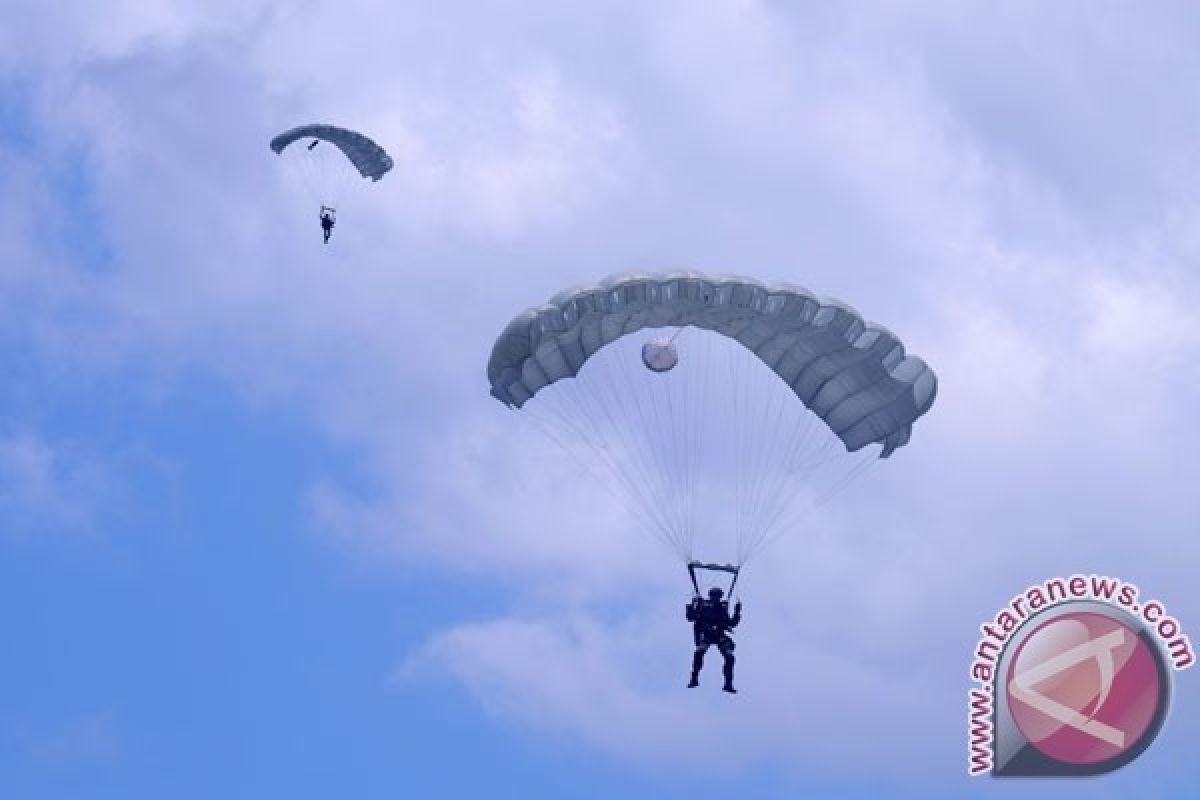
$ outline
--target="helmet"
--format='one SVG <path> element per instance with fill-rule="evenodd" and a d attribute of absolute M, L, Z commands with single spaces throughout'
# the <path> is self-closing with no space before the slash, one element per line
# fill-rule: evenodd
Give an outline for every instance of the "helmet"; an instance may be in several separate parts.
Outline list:
<path fill-rule="evenodd" d="M 723 590 L 718 587 L 712 587 L 708 593 L 709 599 L 715 602 L 720 600 L 724 594 Z"/>

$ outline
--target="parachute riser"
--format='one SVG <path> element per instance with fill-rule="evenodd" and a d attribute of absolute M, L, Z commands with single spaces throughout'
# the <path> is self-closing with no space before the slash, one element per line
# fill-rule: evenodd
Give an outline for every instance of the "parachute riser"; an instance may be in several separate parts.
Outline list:
<path fill-rule="evenodd" d="M 703 596 L 700 591 L 696 574 L 697 569 L 729 573 L 733 576 L 726 596 L 732 598 L 738 579 L 741 567 L 730 564 L 703 563 L 695 560 L 689 562 L 687 566 L 689 574 L 696 596 Z"/>

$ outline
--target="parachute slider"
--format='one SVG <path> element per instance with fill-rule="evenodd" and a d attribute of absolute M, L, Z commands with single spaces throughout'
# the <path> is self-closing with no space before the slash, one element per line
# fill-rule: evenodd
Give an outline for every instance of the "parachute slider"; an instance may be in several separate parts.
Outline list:
<path fill-rule="evenodd" d="M 671 370 L 678 362 L 678 353 L 673 342 L 674 337 L 655 337 L 644 344 L 642 350 L 642 359 L 645 366 L 650 370 L 657 373 L 662 373 Z"/>
<path fill-rule="evenodd" d="M 733 590 L 736 585 L 741 566 L 730 564 L 705 563 L 693 560 L 688 563 L 688 571 L 697 597 L 701 595 L 696 574 L 696 569 L 702 569 L 712 571 L 725 572 L 733 575 L 728 592 L 728 596 L 732 596 Z"/>

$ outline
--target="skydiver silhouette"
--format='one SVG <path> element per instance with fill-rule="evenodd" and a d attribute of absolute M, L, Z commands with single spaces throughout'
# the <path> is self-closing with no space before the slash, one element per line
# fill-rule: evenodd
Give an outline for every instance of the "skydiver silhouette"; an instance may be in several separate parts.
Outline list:
<path fill-rule="evenodd" d="M 728 613 L 728 601 L 722 600 L 724 591 L 714 586 L 709 591 L 707 600 L 697 594 L 685 608 L 686 620 L 693 622 L 695 649 L 693 657 L 691 677 L 688 688 L 699 686 L 698 677 L 703 665 L 704 656 L 710 646 L 716 645 L 724 660 L 723 672 L 724 680 L 723 692 L 736 693 L 733 683 L 733 675 L 735 659 L 733 652 L 736 644 L 728 633 L 740 623 L 742 605 L 740 601 L 735 604 L 733 616 Z"/>
<path fill-rule="evenodd" d="M 327 244 L 329 240 L 336 221 L 335 216 L 336 212 L 333 208 L 321 205 L 320 218 L 324 239 L 324 243 Z"/>

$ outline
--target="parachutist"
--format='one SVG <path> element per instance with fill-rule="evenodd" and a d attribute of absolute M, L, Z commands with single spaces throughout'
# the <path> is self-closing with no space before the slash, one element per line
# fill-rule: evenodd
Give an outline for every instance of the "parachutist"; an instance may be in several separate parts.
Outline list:
<path fill-rule="evenodd" d="M 728 633 L 741 622 L 741 602 L 735 604 L 733 616 L 728 613 L 728 602 L 722 599 L 724 593 L 720 588 L 714 587 L 709 591 L 707 600 L 696 594 L 687 606 L 685 612 L 687 621 L 693 622 L 695 647 L 689 689 L 698 686 L 698 677 L 703 665 L 704 656 L 710 646 L 716 645 L 724 660 L 723 672 L 724 680 L 723 692 L 736 693 L 733 682 L 735 643 Z"/>
<path fill-rule="evenodd" d="M 323 231 L 324 243 L 327 244 L 329 240 L 336 221 L 335 218 L 335 209 L 322 205 L 320 213 L 321 226 Z"/>
<path fill-rule="evenodd" d="M 495 339 L 486 370 L 492 396 L 535 426 L 582 467 L 581 472 L 617 490 L 646 531 L 674 551 L 687 567 L 695 601 L 686 601 L 686 619 L 696 627 L 690 686 L 697 686 L 707 650 L 715 644 L 725 661 L 725 690 L 734 693 L 734 627 L 741 622 L 741 608 L 732 602 L 743 565 L 773 541 L 811 521 L 815 508 L 868 467 L 910 443 L 913 425 L 935 402 L 938 378 L 923 360 L 909 354 L 892 332 L 866 321 L 845 303 L 820 299 L 801 287 L 689 271 L 617 274 L 595 284 L 569 288 L 515 315 Z M 720 552 L 736 554 L 736 564 L 694 561 L 699 532 Z M 696 571 L 726 573 L 730 582 L 710 598 Z M 648 373 L 636 368 L 639 355 Z"/>
<path fill-rule="evenodd" d="M 361 133 L 327 124 L 308 124 L 282 132 L 270 140 L 270 149 L 278 155 L 287 153 L 286 160 L 295 167 L 317 201 L 323 202 L 341 196 L 333 194 L 342 178 L 349 176 L 351 170 L 362 178 L 377 182 L 394 167 L 394 161 L 379 145 Z M 321 205 L 320 217 L 324 243 L 328 244 L 336 221 L 334 208 Z M 327 147 L 316 147 L 323 142 L 328 143 Z M 310 140 L 306 145 L 299 144 L 304 139 Z"/>

